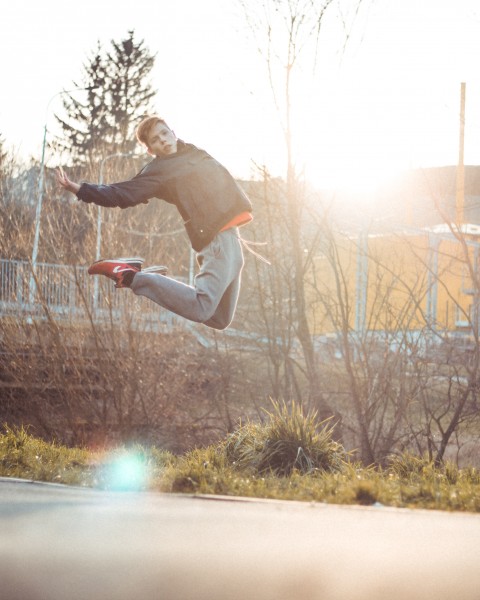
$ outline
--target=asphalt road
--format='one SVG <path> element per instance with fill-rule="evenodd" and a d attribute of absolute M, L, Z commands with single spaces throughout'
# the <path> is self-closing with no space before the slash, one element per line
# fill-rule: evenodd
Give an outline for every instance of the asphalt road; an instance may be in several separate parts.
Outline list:
<path fill-rule="evenodd" d="M 480 515 L 391 509 L 382 507 L 349 507 L 293 502 L 231 500 L 149 493 L 109 492 L 0 478 L 0 600 L 370 600 L 480 600 Z"/>

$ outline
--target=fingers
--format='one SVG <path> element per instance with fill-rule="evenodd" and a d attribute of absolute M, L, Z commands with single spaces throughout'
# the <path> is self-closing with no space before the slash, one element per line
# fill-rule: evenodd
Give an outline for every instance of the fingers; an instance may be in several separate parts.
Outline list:
<path fill-rule="evenodd" d="M 70 180 L 64 172 L 62 167 L 58 167 L 56 170 L 56 175 L 57 183 L 62 187 L 68 191 L 72 192 L 73 194 L 77 194 L 80 188 L 80 185 Z"/>
<path fill-rule="evenodd" d="M 68 183 L 68 179 L 62 167 L 58 167 L 56 170 L 56 176 L 57 180 L 60 185 L 64 186 Z"/>
<path fill-rule="evenodd" d="M 63 167 L 58 167 L 58 168 L 55 173 L 57 179 L 57 183 L 63 187 L 66 188 L 68 184 L 68 178 L 65 174 L 65 171 L 61 168 Z"/>

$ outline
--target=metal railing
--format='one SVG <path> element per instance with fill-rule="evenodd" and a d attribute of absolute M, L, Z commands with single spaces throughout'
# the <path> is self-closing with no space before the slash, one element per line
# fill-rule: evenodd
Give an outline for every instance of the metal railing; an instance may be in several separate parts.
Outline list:
<path fill-rule="evenodd" d="M 76 322 L 89 320 L 110 322 L 126 319 L 148 330 L 168 330 L 174 327 L 182 326 L 182 320 L 170 312 L 144 298 L 139 297 L 125 290 L 116 290 L 112 282 L 105 278 L 99 278 L 98 295 L 95 294 L 94 277 L 89 276 L 86 267 L 41 263 L 37 263 L 34 277 L 36 285 L 32 296 L 30 283 L 33 272 L 31 262 L 0 259 L 0 317 L 11 316 L 22 316 L 26 318 L 46 318 L 49 312 L 57 318 Z"/>

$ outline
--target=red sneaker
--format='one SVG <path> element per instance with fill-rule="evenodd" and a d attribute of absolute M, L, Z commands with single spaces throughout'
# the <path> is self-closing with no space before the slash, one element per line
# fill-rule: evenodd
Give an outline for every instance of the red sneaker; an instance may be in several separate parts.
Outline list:
<path fill-rule="evenodd" d="M 104 260 L 97 261 L 89 267 L 88 272 L 91 275 L 103 275 L 113 280 L 116 288 L 121 288 L 130 287 L 134 275 L 140 271 L 140 268 L 138 268 L 127 261 L 126 262 L 121 259 L 106 259 Z"/>

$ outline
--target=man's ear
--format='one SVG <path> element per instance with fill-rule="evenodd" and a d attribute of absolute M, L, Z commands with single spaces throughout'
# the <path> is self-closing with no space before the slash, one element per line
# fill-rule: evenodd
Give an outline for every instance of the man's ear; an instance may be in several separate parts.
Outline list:
<path fill-rule="evenodd" d="M 147 146 L 146 147 L 147 153 L 152 156 L 155 156 L 154 152 Z"/>

